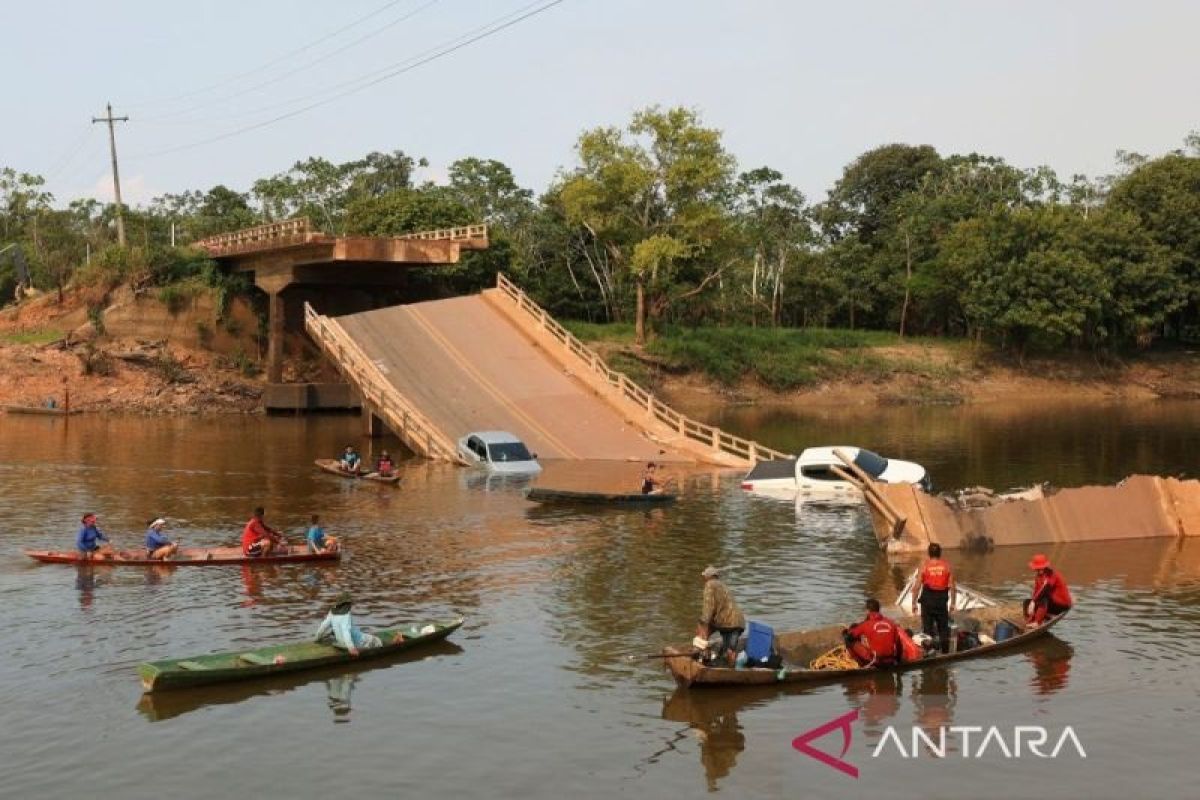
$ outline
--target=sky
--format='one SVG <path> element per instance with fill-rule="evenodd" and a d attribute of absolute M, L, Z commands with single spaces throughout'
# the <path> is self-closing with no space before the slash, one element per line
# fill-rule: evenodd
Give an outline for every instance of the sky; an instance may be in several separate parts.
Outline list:
<path fill-rule="evenodd" d="M 573 144 L 586 128 L 625 124 L 636 110 L 655 104 L 695 108 L 705 124 L 719 129 L 741 169 L 772 166 L 814 201 L 821 201 L 847 164 L 867 149 L 887 143 L 933 144 L 942 154 L 976 152 L 999 156 L 1022 168 L 1048 164 L 1063 177 L 1112 173 L 1116 149 L 1156 155 L 1180 147 L 1187 132 L 1200 128 L 1200 3 L 1051 0 L 835 2 L 741 0 L 567 0 L 422 65 L 418 61 L 552 0 L 211 0 L 181 4 L 149 0 L 2 2 L 0 16 L 4 112 L 0 126 L 0 166 L 43 175 L 58 204 L 83 196 L 112 199 L 106 125 L 90 123 L 110 101 L 117 116 L 117 142 L 124 202 L 143 205 L 156 195 L 224 184 L 239 191 L 312 155 L 339 162 L 397 148 L 431 163 L 418 177 L 441 181 L 450 162 L 470 155 L 508 163 L 522 185 L 539 192 L 574 162 Z M 363 89 L 364 76 L 395 75 Z"/>

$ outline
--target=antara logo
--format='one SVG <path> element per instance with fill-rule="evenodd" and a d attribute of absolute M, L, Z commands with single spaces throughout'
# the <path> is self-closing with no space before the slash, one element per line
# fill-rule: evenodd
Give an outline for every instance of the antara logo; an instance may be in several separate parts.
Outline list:
<path fill-rule="evenodd" d="M 908 737 L 909 747 L 894 726 L 888 726 L 871 754 L 872 759 L 891 751 L 906 759 L 917 759 L 923 750 L 935 758 L 945 758 L 953 744 L 963 758 L 981 759 L 990 755 L 1010 759 L 1030 756 L 1040 758 L 1057 758 L 1065 749 L 1069 755 L 1072 748 L 1079 758 L 1087 758 L 1086 751 L 1072 727 L 1067 726 L 1055 737 L 1043 726 L 1013 726 L 1008 737 L 996 726 L 942 726 L 932 731 L 913 726 Z M 852 743 L 852 724 L 860 717 L 857 708 L 804 733 L 792 740 L 792 746 L 800 752 L 853 778 L 859 778 L 859 768 L 844 759 Z M 813 742 L 835 731 L 841 731 L 841 751 L 836 755 L 814 747 Z"/>

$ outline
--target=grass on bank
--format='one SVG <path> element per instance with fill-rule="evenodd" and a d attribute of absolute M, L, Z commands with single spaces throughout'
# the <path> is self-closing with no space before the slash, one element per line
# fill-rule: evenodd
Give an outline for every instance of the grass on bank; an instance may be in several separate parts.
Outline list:
<path fill-rule="evenodd" d="M 728 387 L 750 377 L 775 391 L 787 391 L 838 378 L 873 380 L 900 373 L 938 380 L 952 379 L 960 373 L 954 358 L 938 362 L 879 351 L 898 346 L 924 345 L 955 351 L 960 343 L 943 340 L 903 338 L 888 332 L 835 329 L 781 329 L 738 327 L 708 327 L 692 329 L 669 327 L 649 342 L 644 352 L 652 360 L 671 372 L 698 372 Z M 639 381 L 647 377 L 648 366 L 633 355 L 634 327 L 627 323 L 601 324 L 571 321 L 564 324 L 583 341 L 611 345 L 610 364 Z"/>
<path fill-rule="evenodd" d="M 63 339 L 64 333 L 56 329 L 44 329 L 40 330 L 6 333 L 0 333 L 0 344 L 13 345 L 17 344 L 28 345 L 43 345 Z"/>

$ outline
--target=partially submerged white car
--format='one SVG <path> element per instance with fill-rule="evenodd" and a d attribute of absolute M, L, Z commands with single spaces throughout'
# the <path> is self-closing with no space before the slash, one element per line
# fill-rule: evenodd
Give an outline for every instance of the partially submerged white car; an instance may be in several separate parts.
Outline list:
<path fill-rule="evenodd" d="M 458 452 L 469 464 L 481 467 L 493 473 L 516 475 L 533 475 L 542 472 L 541 466 L 522 441 L 512 434 L 504 431 L 482 431 L 471 433 L 459 439 L 457 444 Z"/>
<path fill-rule="evenodd" d="M 838 476 L 833 470 L 834 465 L 846 471 L 845 463 L 833 452 L 839 449 L 852 459 L 855 464 L 875 480 L 887 483 L 910 483 L 919 485 L 923 490 L 930 491 L 931 483 L 925 468 L 913 462 L 885 458 L 869 450 L 851 446 L 806 448 L 797 458 L 758 462 L 743 479 L 740 487 L 749 491 L 775 497 L 811 496 L 815 498 L 834 500 L 841 498 L 853 501 L 861 500 L 862 494 L 854 485 Z"/>

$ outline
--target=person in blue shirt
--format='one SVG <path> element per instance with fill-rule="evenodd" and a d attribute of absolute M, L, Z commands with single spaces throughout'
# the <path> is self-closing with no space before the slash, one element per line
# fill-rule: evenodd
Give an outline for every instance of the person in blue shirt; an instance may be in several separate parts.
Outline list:
<path fill-rule="evenodd" d="M 145 548 L 150 559 L 157 560 L 166 560 L 174 555 L 178 548 L 177 543 L 172 542 L 163 532 L 166 522 L 164 518 L 157 518 L 149 524 L 145 539 Z"/>
<path fill-rule="evenodd" d="M 313 641 L 327 643 L 344 650 L 353 656 L 358 656 L 360 650 L 380 647 L 383 643 L 379 637 L 364 632 L 354 624 L 351 616 L 352 598 L 349 593 L 343 592 L 337 596 L 331 609 L 319 626 Z"/>
<path fill-rule="evenodd" d="M 307 549 L 310 554 L 320 554 L 337 552 L 339 545 L 338 540 L 334 537 L 326 535 L 323 529 L 319 524 L 319 515 L 313 514 L 310 519 L 311 523 L 306 535 Z"/>
<path fill-rule="evenodd" d="M 93 513 L 86 513 L 81 519 L 81 526 L 76 539 L 76 549 L 84 559 L 92 559 L 96 557 L 112 558 L 112 546 L 107 537 L 98 527 L 98 517 Z"/>
<path fill-rule="evenodd" d="M 358 473 L 361 466 L 361 458 L 352 445 L 347 445 L 343 454 L 340 460 L 340 466 L 343 471 L 354 473 Z"/>

